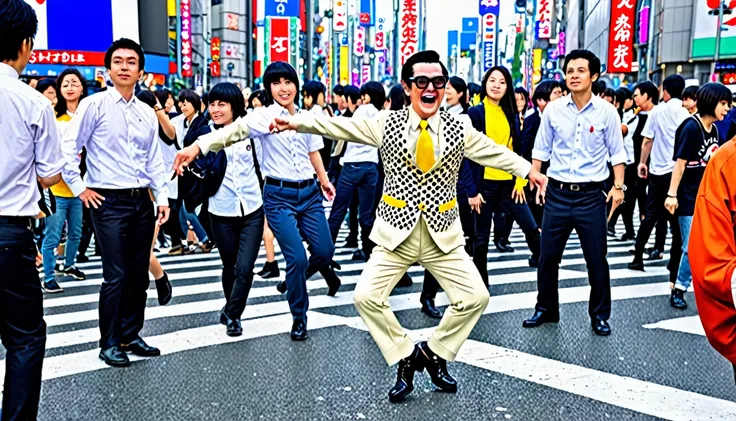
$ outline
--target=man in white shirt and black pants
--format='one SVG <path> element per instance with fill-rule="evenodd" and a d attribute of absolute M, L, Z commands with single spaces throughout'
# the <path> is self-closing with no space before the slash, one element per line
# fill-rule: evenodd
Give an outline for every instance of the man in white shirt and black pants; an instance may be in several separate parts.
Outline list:
<path fill-rule="evenodd" d="M 676 280 L 682 249 L 682 241 L 678 219 L 666 211 L 664 204 L 669 190 L 672 172 L 674 168 L 672 157 L 674 153 L 675 133 L 682 122 L 690 116 L 689 112 L 683 107 L 681 98 L 685 85 L 684 77 L 677 75 L 670 75 L 663 82 L 663 102 L 658 105 L 651 111 L 641 134 L 644 138 L 638 171 L 639 177 L 648 179 L 647 207 L 645 217 L 640 225 L 636 240 L 634 260 L 628 265 L 629 269 L 644 271 L 643 256 L 644 250 L 654 227 L 657 222 L 663 223 L 669 220 L 672 231 L 672 244 L 670 250 L 670 261 L 668 265 L 670 272 L 670 280 L 673 284 Z M 646 163 L 651 153 L 651 161 L 649 167 Z"/>
<path fill-rule="evenodd" d="M 42 369 L 46 339 L 46 325 L 43 319 L 43 298 L 38 273 L 35 267 L 36 250 L 32 230 L 33 219 L 41 213 L 38 203 L 41 196 L 37 182 L 47 188 L 59 182 L 64 163 L 59 143 L 54 113 L 50 102 L 42 95 L 18 79 L 30 59 L 37 27 L 37 19 L 33 9 L 22 0 L 0 1 L 0 151 L 0 215 L 0 338 L 6 350 L 5 363 L 6 370 L 2 406 L 2 421 L 19 420 L 35 420 L 37 416 L 41 386 Z"/>
<path fill-rule="evenodd" d="M 170 176 L 163 162 L 158 135 L 158 122 L 153 110 L 134 96 L 135 84 L 142 74 L 146 58 L 139 44 L 132 40 L 123 38 L 114 42 L 105 54 L 105 65 L 114 84 L 107 91 L 85 98 L 81 103 L 62 141 L 65 158 L 71 164 L 64 167 L 64 179 L 74 194 L 83 200 L 87 207 L 91 207 L 91 217 L 101 249 L 104 280 L 100 292 L 100 359 L 110 366 L 125 367 L 131 364 L 125 352 L 131 352 L 140 356 L 159 356 L 160 351 L 144 342 L 139 333 L 143 327 L 149 280 L 148 271 L 150 250 L 156 221 L 155 207 L 151 200 L 149 189 L 157 205 L 159 226 L 167 221 L 169 215 L 167 182 Z M 79 154 L 83 146 L 87 151 L 86 161 L 88 169 L 84 180 L 79 176 Z"/>

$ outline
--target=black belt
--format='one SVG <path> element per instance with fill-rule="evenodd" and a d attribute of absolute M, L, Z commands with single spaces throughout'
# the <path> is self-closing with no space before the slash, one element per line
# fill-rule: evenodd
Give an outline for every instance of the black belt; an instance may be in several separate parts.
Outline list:
<path fill-rule="evenodd" d="M 580 191 L 603 190 L 604 188 L 604 182 L 593 182 L 571 183 L 562 182 L 551 178 L 549 180 L 549 186 L 553 186 L 562 190 L 576 192 Z"/>
<path fill-rule="evenodd" d="M 148 194 L 148 188 L 139 188 L 117 189 L 107 189 L 95 188 L 93 187 L 90 189 L 96 192 L 103 196 L 122 196 L 137 197 Z"/>
<path fill-rule="evenodd" d="M 298 182 L 292 181 L 281 180 L 269 177 L 266 177 L 265 183 L 269 185 L 299 189 L 307 187 L 312 185 L 315 183 L 315 179 L 311 179 L 303 180 Z"/>
<path fill-rule="evenodd" d="M 0 216 L 0 224 L 11 225 L 17 225 L 28 226 L 28 227 L 32 226 L 33 221 L 34 217 L 24 216 Z"/>

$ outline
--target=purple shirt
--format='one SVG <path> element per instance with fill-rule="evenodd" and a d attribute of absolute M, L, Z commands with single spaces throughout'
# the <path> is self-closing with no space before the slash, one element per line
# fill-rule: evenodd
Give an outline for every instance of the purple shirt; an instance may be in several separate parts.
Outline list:
<path fill-rule="evenodd" d="M 110 87 L 107 91 L 93 95 L 82 100 L 62 139 L 62 148 L 69 165 L 65 166 L 63 178 L 76 197 L 88 187 L 106 189 L 151 188 L 157 204 L 161 206 L 168 206 L 168 194 L 167 183 L 174 171 L 164 165 L 158 134 L 158 122 L 153 109 L 134 97 L 127 103 L 117 89 Z M 79 164 L 81 147 L 86 147 L 87 154 L 86 159 L 87 171 L 83 181 L 80 175 Z"/>
<path fill-rule="evenodd" d="M 0 152 L 0 208 L 0 216 L 36 216 L 40 211 L 38 204 L 41 196 L 38 186 L 37 177 L 49 177 L 59 174 L 64 166 L 53 109 L 49 100 L 37 91 L 18 79 L 18 74 L 15 69 L 0 62 Z"/>

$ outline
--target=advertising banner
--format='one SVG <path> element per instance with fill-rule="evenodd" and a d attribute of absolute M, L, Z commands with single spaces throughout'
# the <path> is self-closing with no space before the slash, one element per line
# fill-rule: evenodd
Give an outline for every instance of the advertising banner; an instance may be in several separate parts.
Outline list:
<path fill-rule="evenodd" d="M 632 62 L 634 55 L 634 51 L 633 47 L 634 37 L 635 2 L 631 0 L 613 0 L 611 4 L 611 18 L 609 36 L 607 71 L 609 73 L 626 73 L 632 71 Z"/>

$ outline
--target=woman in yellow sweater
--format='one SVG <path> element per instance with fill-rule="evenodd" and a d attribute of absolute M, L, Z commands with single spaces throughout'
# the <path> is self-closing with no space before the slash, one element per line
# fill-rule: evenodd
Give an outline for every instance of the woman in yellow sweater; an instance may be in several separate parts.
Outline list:
<path fill-rule="evenodd" d="M 539 229 L 526 202 L 524 191 L 526 181 L 515 177 L 509 173 L 497 169 L 485 168 L 474 165 L 474 181 L 481 198 L 480 210 L 476 209 L 474 252 L 474 262 L 487 286 L 488 284 L 487 257 L 493 212 L 505 212 L 515 219 L 524 232 L 532 255 L 529 259 L 529 266 L 536 267 L 539 254 Z M 505 67 L 497 66 L 488 70 L 482 79 L 481 103 L 469 109 L 468 114 L 475 128 L 500 144 L 523 156 L 519 119 L 511 75 Z"/>
<path fill-rule="evenodd" d="M 46 218 L 46 223 L 41 251 L 43 258 L 44 280 L 42 286 L 44 291 L 48 293 L 59 293 L 64 291 L 55 280 L 55 275 L 66 276 L 81 280 L 86 278 L 84 273 L 75 267 L 77 252 L 81 238 L 83 205 L 81 200 L 75 197 L 63 180 L 49 189 L 56 199 L 56 212 Z M 87 86 L 84 77 L 75 69 L 66 69 L 57 79 L 57 92 L 58 100 L 55 107 L 57 118 L 57 125 L 61 138 L 80 102 L 87 94 Z M 59 246 L 63 227 L 67 224 L 67 240 L 65 248 L 65 264 L 57 265 L 54 250 Z"/>

